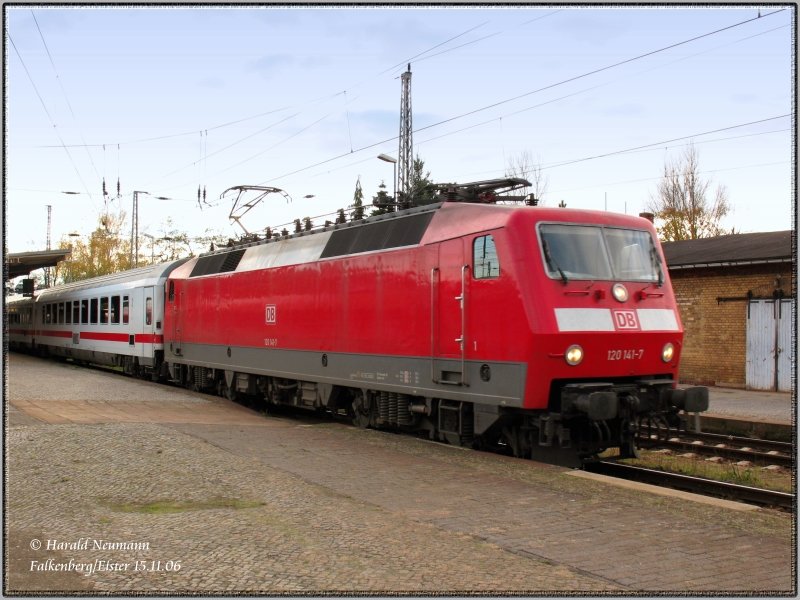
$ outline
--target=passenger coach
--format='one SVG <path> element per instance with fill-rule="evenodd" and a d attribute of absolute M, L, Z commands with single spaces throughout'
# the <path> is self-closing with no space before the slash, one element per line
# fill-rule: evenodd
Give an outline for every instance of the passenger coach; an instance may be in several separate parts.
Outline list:
<path fill-rule="evenodd" d="M 10 343 L 14 347 L 28 348 L 35 351 L 97 364 L 123 367 L 126 372 L 133 374 L 153 372 L 163 356 L 163 291 L 166 278 L 171 271 L 186 259 L 177 262 L 150 266 L 59 286 L 39 291 L 35 299 L 27 298 L 8 302 Z"/>

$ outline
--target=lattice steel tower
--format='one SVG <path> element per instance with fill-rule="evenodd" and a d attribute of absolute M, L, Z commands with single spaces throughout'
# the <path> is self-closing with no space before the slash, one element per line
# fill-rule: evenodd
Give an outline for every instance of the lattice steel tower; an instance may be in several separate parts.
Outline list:
<path fill-rule="evenodd" d="M 399 208 L 405 208 L 411 206 L 411 188 L 413 168 L 412 112 L 411 105 L 411 72 L 409 63 L 406 72 L 401 75 L 401 97 L 399 143 L 398 160 L 398 180 L 397 184 Z"/>

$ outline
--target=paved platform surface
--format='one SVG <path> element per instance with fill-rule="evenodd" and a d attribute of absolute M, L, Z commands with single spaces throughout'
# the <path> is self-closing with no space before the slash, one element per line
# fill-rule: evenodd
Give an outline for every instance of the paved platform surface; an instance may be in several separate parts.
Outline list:
<path fill-rule="evenodd" d="M 709 391 L 709 409 L 706 413 L 710 416 L 721 416 L 773 423 L 790 424 L 794 422 L 794 415 L 793 408 L 795 404 L 792 393 L 770 392 L 762 392 L 729 388 L 711 387 Z"/>
<path fill-rule="evenodd" d="M 792 516 L 768 511 L 738 511 L 570 476 L 564 469 L 330 422 L 260 415 L 217 398 L 52 361 L 13 354 L 8 357 L 6 453 L 7 549 L 5 592 L 36 591 L 247 593 L 509 593 L 518 594 L 674 593 L 796 594 Z"/>

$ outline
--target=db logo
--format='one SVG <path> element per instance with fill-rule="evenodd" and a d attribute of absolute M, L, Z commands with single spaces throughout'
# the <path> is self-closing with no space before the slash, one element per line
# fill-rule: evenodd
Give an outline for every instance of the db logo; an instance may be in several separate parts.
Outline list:
<path fill-rule="evenodd" d="M 265 322 L 268 324 L 276 324 L 276 305 L 266 305 L 265 310 Z"/>
<path fill-rule="evenodd" d="M 629 310 L 618 310 L 613 312 L 613 317 L 616 330 L 635 330 L 640 329 L 635 311 Z"/>

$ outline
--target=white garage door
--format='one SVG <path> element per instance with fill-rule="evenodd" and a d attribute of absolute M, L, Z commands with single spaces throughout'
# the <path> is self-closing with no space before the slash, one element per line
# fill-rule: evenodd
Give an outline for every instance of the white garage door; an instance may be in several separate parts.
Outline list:
<path fill-rule="evenodd" d="M 751 300 L 748 306 L 746 384 L 749 389 L 780 391 L 791 391 L 791 367 L 794 361 L 791 333 L 792 315 L 795 303 L 795 299 L 782 299 L 780 300 Z"/>

